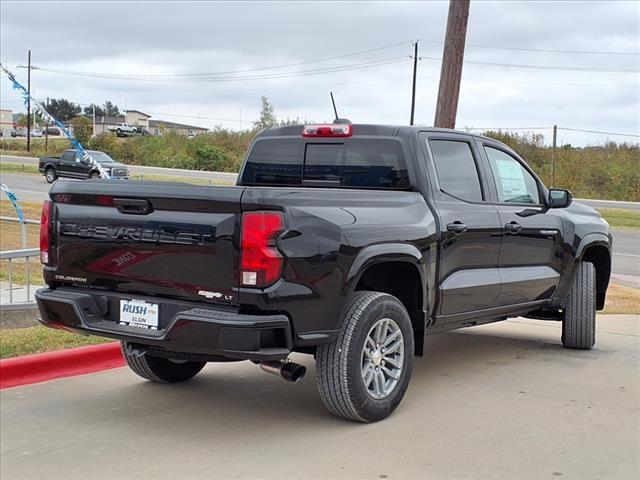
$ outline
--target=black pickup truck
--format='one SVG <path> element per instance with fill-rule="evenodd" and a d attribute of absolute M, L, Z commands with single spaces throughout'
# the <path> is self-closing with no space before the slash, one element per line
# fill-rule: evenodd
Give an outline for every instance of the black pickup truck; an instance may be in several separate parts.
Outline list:
<path fill-rule="evenodd" d="M 39 172 L 44 175 L 47 182 L 52 183 L 60 177 L 64 177 L 80 179 L 100 178 L 100 173 L 96 167 L 86 160 L 76 158 L 76 149 L 69 149 L 64 151 L 60 157 L 43 157 L 39 159 Z M 86 153 L 102 166 L 110 177 L 116 179 L 128 179 L 129 174 L 129 170 L 126 165 L 116 162 L 107 154 L 103 152 L 91 150 L 87 150 Z"/>
<path fill-rule="evenodd" d="M 173 183 L 92 181 L 54 184 L 44 205 L 40 246 L 47 287 L 36 292 L 43 325 L 122 340 L 123 355 L 134 373 L 156 382 L 179 382 L 195 376 L 207 362 L 249 360 L 292 381 L 302 378 L 304 367 L 287 359 L 293 351 L 315 356 L 317 384 L 323 401 L 332 414 L 367 423 L 387 417 L 400 402 L 408 386 L 415 355 L 423 355 L 425 335 L 522 316 L 562 322 L 562 344 L 571 349 L 591 349 L 595 342 L 595 311 L 603 308 L 610 275 L 611 241 L 608 225 L 595 210 L 573 201 L 568 190 L 547 189 L 515 151 L 492 139 L 450 130 L 337 123 L 330 125 L 274 127 L 261 132 L 251 144 L 236 186 L 212 187 Z"/>

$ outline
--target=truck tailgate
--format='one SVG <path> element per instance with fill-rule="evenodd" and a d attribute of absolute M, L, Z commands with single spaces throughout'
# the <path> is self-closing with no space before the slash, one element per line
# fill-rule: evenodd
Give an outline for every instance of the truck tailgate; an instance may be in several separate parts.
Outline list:
<path fill-rule="evenodd" d="M 238 305 L 238 236 L 240 227 L 242 187 L 203 187 L 174 183 L 146 182 L 119 182 L 99 180 L 80 182 L 57 182 L 49 193 L 53 201 L 54 236 L 49 267 L 44 270 L 47 283 L 81 285 L 135 294 L 155 295 L 231 305 Z"/>

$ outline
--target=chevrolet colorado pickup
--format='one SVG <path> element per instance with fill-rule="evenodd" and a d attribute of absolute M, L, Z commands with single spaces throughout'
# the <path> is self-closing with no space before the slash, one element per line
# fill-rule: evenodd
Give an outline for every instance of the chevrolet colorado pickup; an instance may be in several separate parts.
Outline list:
<path fill-rule="evenodd" d="M 207 362 L 249 360 L 292 381 L 302 378 L 304 367 L 287 359 L 293 351 L 315 356 L 317 385 L 324 404 L 335 415 L 363 423 L 384 419 L 398 406 L 408 386 L 415 355 L 423 355 L 425 335 L 522 316 L 562 322 L 562 344 L 569 349 L 591 349 L 595 341 L 595 311 L 604 307 L 611 266 L 611 238 L 607 224 L 594 209 L 573 201 L 568 190 L 547 189 L 516 152 L 493 139 L 451 130 L 338 123 L 329 125 L 275 127 L 260 132 L 251 144 L 235 187 L 209 187 L 175 183 L 90 181 L 55 183 L 43 208 L 40 248 L 47 287 L 36 292 L 43 325 L 121 340 L 123 355 L 134 373 L 154 382 L 180 382 L 195 376 Z"/>
<path fill-rule="evenodd" d="M 100 174 L 96 165 L 87 160 L 76 158 L 76 149 L 69 149 L 64 151 L 60 157 L 41 157 L 39 160 L 39 172 L 44 175 L 47 182 L 52 183 L 61 177 L 81 179 L 100 178 Z M 98 151 L 86 151 L 96 163 L 97 161 L 112 179 L 127 179 L 129 175 L 129 170 L 126 165 L 116 162 L 106 153 Z"/>

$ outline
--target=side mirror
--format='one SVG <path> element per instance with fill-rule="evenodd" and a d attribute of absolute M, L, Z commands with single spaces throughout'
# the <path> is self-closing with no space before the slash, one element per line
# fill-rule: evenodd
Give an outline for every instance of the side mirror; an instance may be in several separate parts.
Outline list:
<path fill-rule="evenodd" d="M 550 189 L 548 199 L 548 206 L 551 208 L 564 208 L 568 207 L 571 203 L 573 198 L 571 192 L 567 190 L 563 189 Z"/>

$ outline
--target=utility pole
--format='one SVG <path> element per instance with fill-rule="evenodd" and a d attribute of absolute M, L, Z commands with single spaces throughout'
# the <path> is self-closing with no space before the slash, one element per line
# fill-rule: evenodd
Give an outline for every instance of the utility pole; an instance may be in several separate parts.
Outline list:
<path fill-rule="evenodd" d="M 96 104 L 92 103 L 92 136 L 96 136 L 96 120 L 95 109 L 95 105 Z"/>
<path fill-rule="evenodd" d="M 455 128 L 457 109 L 461 79 L 470 0 L 450 0 L 442 62 L 440 79 L 434 126 L 444 128 Z"/>
<path fill-rule="evenodd" d="M 31 129 L 31 52 L 32 51 L 28 50 L 28 61 L 27 70 L 28 68 L 27 74 L 28 78 L 27 83 L 28 83 L 27 90 L 28 91 L 27 108 L 27 151 L 30 151 Z"/>
<path fill-rule="evenodd" d="M 418 60 L 418 40 L 416 40 L 414 44 L 413 70 L 412 91 L 411 109 L 410 120 L 410 125 L 413 126 L 414 124 L 415 102 L 416 92 L 417 64 Z"/>
<path fill-rule="evenodd" d="M 45 153 L 48 149 L 48 135 L 49 123 L 48 119 L 45 123 Z M 48 96 L 46 100 L 47 111 L 48 113 L 49 107 L 49 98 Z"/>
<path fill-rule="evenodd" d="M 553 125 L 553 136 L 552 151 L 551 180 L 551 186 L 554 187 L 555 185 L 555 169 L 556 155 L 557 133 L 557 125 Z"/>

